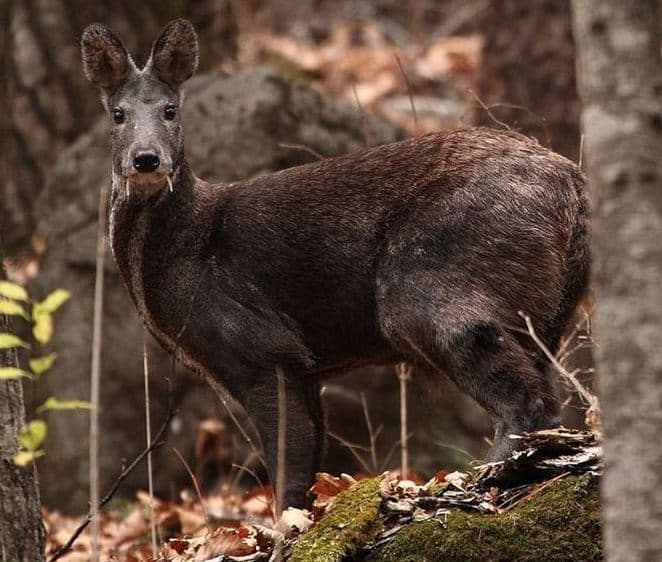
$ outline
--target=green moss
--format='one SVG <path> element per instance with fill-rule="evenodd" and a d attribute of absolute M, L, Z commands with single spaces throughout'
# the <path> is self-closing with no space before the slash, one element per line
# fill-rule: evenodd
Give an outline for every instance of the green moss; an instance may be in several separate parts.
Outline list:
<path fill-rule="evenodd" d="M 362 546 L 371 541 L 384 527 L 378 514 L 381 501 L 378 493 L 379 479 L 368 479 L 359 482 L 338 495 L 331 509 L 314 528 L 295 543 L 288 562 L 339 562 Z"/>
<path fill-rule="evenodd" d="M 435 519 L 410 525 L 401 531 L 391 543 L 369 557 L 372 562 L 439 562 L 445 561 L 462 562 L 532 562 L 581 561 L 586 562 L 602 560 L 601 543 L 601 524 L 597 484 L 587 476 L 562 479 L 551 484 L 522 506 L 497 516 L 488 516 L 455 510 L 445 520 Z"/>

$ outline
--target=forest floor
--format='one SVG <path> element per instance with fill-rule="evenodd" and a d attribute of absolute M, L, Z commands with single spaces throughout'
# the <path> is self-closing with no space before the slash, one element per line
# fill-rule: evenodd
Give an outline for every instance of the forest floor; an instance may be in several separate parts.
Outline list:
<path fill-rule="evenodd" d="M 310 494 L 314 499 L 311 511 L 287 510 L 273 531 L 271 488 L 259 487 L 244 495 L 227 491 L 200 499 L 185 491 L 178 502 L 153 501 L 142 491 L 134 501 L 117 504 L 103 513 L 101 539 L 102 560 L 124 562 L 196 562 L 253 561 L 277 559 L 276 551 L 292 562 L 340 562 L 344 560 L 369 560 L 377 562 L 428 560 L 480 561 L 485 560 L 539 560 L 542 551 L 549 560 L 601 560 L 601 524 L 597 485 L 601 471 L 601 447 L 595 433 L 561 429 L 535 432 L 522 437 L 522 450 L 505 462 L 482 465 L 467 473 L 440 471 L 426 482 L 400 479 L 396 472 L 374 477 L 331 476 L 320 472 Z M 52 512 L 45 512 L 49 556 L 65 543 L 80 521 Z M 92 539 L 86 530 L 62 561 L 77 562 L 89 560 Z M 150 525 L 151 505 L 154 509 L 158 546 L 156 556 L 152 549 Z"/>

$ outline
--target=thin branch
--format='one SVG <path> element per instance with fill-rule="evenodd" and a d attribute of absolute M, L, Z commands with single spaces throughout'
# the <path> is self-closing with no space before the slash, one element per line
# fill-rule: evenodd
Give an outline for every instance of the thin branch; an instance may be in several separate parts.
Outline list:
<path fill-rule="evenodd" d="M 280 147 L 304 151 L 309 153 L 314 156 L 320 161 L 326 158 L 318 152 L 311 148 L 307 146 L 301 144 L 281 142 L 282 143 L 278 143 L 279 148 Z"/>
<path fill-rule="evenodd" d="M 408 438 L 408 433 L 407 426 L 408 422 L 407 399 L 407 384 L 411 377 L 412 370 L 411 366 L 403 362 L 396 365 L 396 372 L 399 380 L 400 392 L 400 417 L 401 435 L 400 439 L 401 443 L 401 478 L 406 479 L 409 472 Z"/>
<path fill-rule="evenodd" d="M 531 318 L 527 315 L 520 311 L 519 314 L 526 322 L 528 333 L 534 342 L 540 349 L 557 371 L 560 374 L 570 382 L 583 400 L 589 405 L 589 410 L 599 415 L 600 409 L 598 399 L 585 388 L 576 377 L 576 371 L 571 372 L 567 370 L 547 347 L 535 332 Z"/>
<path fill-rule="evenodd" d="M 329 430 L 327 433 L 348 449 L 366 472 L 368 474 L 373 474 L 372 469 L 363 457 L 357 453 L 354 447 L 350 443 L 340 436 Z"/>
<path fill-rule="evenodd" d="M 100 389 L 100 375 L 102 344 L 102 330 L 104 279 L 106 216 L 106 203 L 108 192 L 107 186 L 105 183 L 99 195 L 98 214 L 98 227 L 96 253 L 92 348 L 90 383 L 90 399 L 91 405 L 89 435 L 89 475 L 90 497 L 90 511 L 92 524 L 91 561 L 98 562 L 100 553 L 100 524 L 98 516 L 100 507 L 99 494 L 99 421 Z"/>
<path fill-rule="evenodd" d="M 146 444 L 148 448 L 151 441 L 150 399 L 149 388 L 149 375 L 147 345 L 147 334 L 143 328 L 143 361 L 144 381 L 145 403 Z M 150 525 L 153 558 L 157 558 L 157 540 L 156 525 L 154 507 L 154 493 L 153 478 L 152 455 L 150 450 L 147 456 L 148 478 L 149 507 Z"/>
<path fill-rule="evenodd" d="M 258 457 L 255 451 L 251 450 L 248 454 L 242 465 L 233 462 L 231 466 L 234 468 L 244 467 L 250 465 L 254 459 Z M 237 470 L 237 472 L 231 480 L 229 487 L 229 493 L 231 493 L 235 490 L 239 483 L 242 474 L 242 470 Z M 234 450 L 233 455 L 234 457 Z"/>
<path fill-rule="evenodd" d="M 401 443 L 401 439 L 397 439 L 389 449 L 383 460 L 381 465 L 378 471 L 380 473 L 384 472 L 395 452 Z M 407 436 L 407 439 L 410 439 L 414 434 L 410 432 Z"/>
<path fill-rule="evenodd" d="M 371 144 L 370 134 L 369 129 L 367 115 L 360 101 L 356 87 L 355 83 L 352 84 L 353 91 L 357 105 L 360 115 L 362 133 L 364 138 L 365 149 L 370 148 Z"/>
<path fill-rule="evenodd" d="M 198 497 L 205 521 L 208 521 L 207 511 L 205 507 L 204 500 L 200 486 L 198 481 L 194 474 L 189 465 L 184 458 L 177 448 L 173 446 L 172 449 L 175 453 L 186 470 L 190 477 L 194 486 L 196 493 Z"/>
<path fill-rule="evenodd" d="M 502 121 L 496 118 L 492 113 L 490 109 L 479 97 L 473 90 L 469 89 L 468 92 L 473 96 L 475 100 L 480 106 L 487 114 L 494 123 L 499 125 L 507 130 L 511 129 L 509 125 Z"/>
<path fill-rule="evenodd" d="M 286 482 L 286 449 L 287 419 L 285 374 L 283 368 L 277 365 L 276 369 L 278 393 L 277 399 L 278 403 L 277 449 L 277 458 L 276 469 L 274 521 L 276 521 L 281 517 L 284 507 L 284 497 Z"/>
<path fill-rule="evenodd" d="M 415 136 L 418 136 L 420 131 L 419 126 L 418 116 L 415 105 L 413 95 L 412 87 L 401 60 L 398 54 L 396 52 L 395 56 L 398 66 L 406 84 L 409 98 L 414 121 Z"/>
<path fill-rule="evenodd" d="M 165 419 L 160 428 L 147 448 L 142 451 L 129 465 L 124 468 L 99 503 L 99 509 L 102 509 L 112 498 L 119 488 L 121 484 L 142 461 L 146 458 L 149 453 L 164 444 L 161 440 L 176 412 L 173 407 L 172 400 L 172 395 L 170 392 L 169 403 L 169 408 Z M 92 520 L 92 512 L 90 511 L 82 521 L 66 543 L 60 548 L 50 557 L 48 562 L 54 562 L 72 550 L 73 545 L 80 535 Z"/>
<path fill-rule="evenodd" d="M 467 91 L 471 94 L 480 107 L 486 112 L 492 121 L 510 131 L 511 127 L 504 122 L 495 117 L 491 110 L 497 108 L 504 108 L 513 109 L 526 112 L 540 122 L 540 126 L 545 135 L 545 142 L 546 146 L 551 147 L 551 135 L 547 121 L 545 117 L 538 114 L 526 106 L 517 104 L 502 102 L 498 102 L 486 105 L 473 90 L 469 89 Z"/>
<path fill-rule="evenodd" d="M 378 434 L 381 430 L 377 433 L 373 431 L 373 429 L 370 417 L 366 398 L 364 393 L 360 394 L 363 410 L 364 416 L 368 430 L 369 434 L 370 444 L 370 448 L 372 467 L 372 472 L 376 473 L 378 469 L 377 457 L 376 442 Z"/>
<path fill-rule="evenodd" d="M 247 466 L 233 463 L 232 467 L 238 469 L 240 473 L 245 472 L 251 476 L 257 483 L 260 488 L 265 488 L 264 484 L 258 476 L 256 472 L 255 472 Z"/>
<path fill-rule="evenodd" d="M 579 169 L 582 170 L 583 164 L 584 143 L 585 137 L 583 131 L 580 136 L 580 144 L 579 148 L 578 165 Z"/>

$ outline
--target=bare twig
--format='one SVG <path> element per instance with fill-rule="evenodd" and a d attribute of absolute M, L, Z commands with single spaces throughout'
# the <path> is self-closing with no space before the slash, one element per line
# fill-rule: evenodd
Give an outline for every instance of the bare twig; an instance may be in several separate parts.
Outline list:
<path fill-rule="evenodd" d="M 420 132 L 419 125 L 418 116 L 415 105 L 413 96 L 413 92 L 412 87 L 401 60 L 398 54 L 396 52 L 395 56 L 399 69 L 404 79 L 406 84 L 411 107 L 414 123 L 415 136 L 418 136 Z"/>
<path fill-rule="evenodd" d="M 506 130 L 510 130 L 510 126 L 504 122 L 496 118 L 492 113 L 489 106 L 486 105 L 473 90 L 469 89 L 468 88 L 468 92 L 473 96 L 475 100 L 479 105 L 487 114 L 494 123 L 506 129 Z"/>
<path fill-rule="evenodd" d="M 365 421 L 369 433 L 371 461 L 372 467 L 372 473 L 376 473 L 378 470 L 376 443 L 378 436 L 381 431 L 381 426 L 376 433 L 373 429 L 370 417 L 366 398 L 364 393 L 361 393 L 361 399 Z"/>
<path fill-rule="evenodd" d="M 143 361 L 144 381 L 145 403 L 146 444 L 148 448 L 151 441 L 150 401 L 149 388 L 149 372 L 147 346 L 147 334 L 143 329 Z M 147 455 L 148 479 L 150 527 L 153 557 L 157 558 L 157 541 L 156 526 L 154 510 L 154 495 L 153 478 L 152 455 L 150 450 Z"/>
<path fill-rule="evenodd" d="M 563 478 L 571 474 L 569 472 L 564 472 L 545 482 L 539 486 L 530 491 L 528 494 L 524 495 L 511 503 L 504 509 L 499 512 L 504 513 L 510 511 L 515 507 L 527 501 L 529 501 L 535 496 L 554 483 Z"/>
<path fill-rule="evenodd" d="M 275 486 L 275 506 L 274 521 L 278 520 L 282 514 L 284 506 L 284 495 L 286 483 L 286 443 L 287 421 L 286 394 L 285 373 L 281 366 L 276 367 L 278 394 L 278 410 L 277 455 L 277 470 Z"/>
<path fill-rule="evenodd" d="M 356 446 L 339 435 L 331 431 L 327 431 L 328 435 L 335 439 L 349 450 L 356 459 L 367 474 L 374 474 L 369 464 L 356 450 Z"/>
<path fill-rule="evenodd" d="M 226 391 L 215 381 L 211 381 L 212 388 L 223 405 L 230 418 L 235 426 L 239 431 L 241 435 L 250 447 L 262 464 L 266 467 L 266 462 L 262 453 L 257 447 L 254 442 L 245 429 L 240 423 L 235 414 L 230 407 L 226 393 Z"/>
<path fill-rule="evenodd" d="M 383 459 L 381 464 L 376 474 L 380 474 L 385 471 L 391 459 L 400 445 L 401 445 L 401 439 L 394 442 L 387 452 Z M 413 432 L 406 435 L 407 440 L 413 436 Z"/>
<path fill-rule="evenodd" d="M 104 184 L 99 196 L 98 215 L 94 301 L 91 368 L 90 381 L 90 401 L 91 405 L 89 435 L 89 464 L 90 510 L 92 526 L 91 557 L 91 562 L 98 562 L 100 553 L 100 524 L 98 516 L 100 506 L 99 493 L 99 413 L 100 391 L 100 370 L 102 347 L 102 331 L 105 247 L 107 186 Z"/>
<path fill-rule="evenodd" d="M 264 488 L 264 484 L 255 471 L 254 471 L 247 466 L 233 463 L 231 467 L 236 468 L 241 472 L 245 472 L 251 476 L 256 482 L 260 488 Z"/>
<path fill-rule="evenodd" d="M 141 452 L 129 465 L 124 468 L 99 503 L 99 509 L 103 508 L 112 498 L 119 488 L 121 484 L 131 473 L 147 456 L 150 452 L 163 444 L 161 440 L 164 434 L 176 412 L 173 407 L 171 394 L 170 392 L 168 412 L 164 421 L 148 447 Z M 48 562 L 54 562 L 72 550 L 73 545 L 80 535 L 92 520 L 92 512 L 90 511 L 76 529 L 67 542 L 50 557 Z"/>
<path fill-rule="evenodd" d="M 407 384 L 411 377 L 412 367 L 404 362 L 396 365 L 396 372 L 399 380 L 400 392 L 400 417 L 401 435 L 400 439 L 401 443 L 401 478 L 406 479 L 409 472 L 408 459 L 408 438 L 407 424 L 408 420 L 407 403 Z"/>
<path fill-rule="evenodd" d="M 548 124 L 546 118 L 540 115 L 523 105 L 501 102 L 492 103 L 488 105 L 483 101 L 479 97 L 473 90 L 469 89 L 467 91 L 469 92 L 477 103 L 487 114 L 494 123 L 508 130 L 512 130 L 509 125 L 495 117 L 491 110 L 499 108 L 505 108 L 518 110 L 529 114 L 540 122 L 540 126 L 545 135 L 545 143 L 547 147 L 551 147 L 551 136 Z"/>
<path fill-rule="evenodd" d="M 595 396 L 585 388 L 577 378 L 577 370 L 570 371 L 565 368 L 535 332 L 531 318 L 527 315 L 520 311 L 519 314 L 524 320 L 526 324 L 528 333 L 534 342 L 548 359 L 557 372 L 570 382 L 584 402 L 589 406 L 587 413 L 587 419 L 591 419 L 591 416 L 599 416 L 600 412 L 599 400 Z"/>
<path fill-rule="evenodd" d="M 318 152 L 311 148 L 307 146 L 301 144 L 281 142 L 282 143 L 278 143 L 278 146 L 291 149 L 300 150 L 307 152 L 314 156 L 319 160 L 323 160 L 325 157 Z"/>
<path fill-rule="evenodd" d="M 363 135 L 364 139 L 365 148 L 370 148 L 371 142 L 369 128 L 368 124 L 367 115 L 360 101 L 356 88 L 356 84 L 354 82 L 352 85 L 355 98 L 360 115 L 361 125 Z"/>
<path fill-rule="evenodd" d="M 578 166 L 580 170 L 582 169 L 583 165 L 583 161 L 584 143 L 585 137 L 583 131 L 580 136 L 580 142 L 578 160 Z"/>
<path fill-rule="evenodd" d="M 198 481 L 194 474 L 189 465 L 186 461 L 183 456 L 176 447 L 171 447 L 179 459 L 182 464 L 185 468 L 190 477 L 198 497 L 205 521 L 208 521 L 207 512 L 205 507 L 204 500 L 200 486 Z"/>

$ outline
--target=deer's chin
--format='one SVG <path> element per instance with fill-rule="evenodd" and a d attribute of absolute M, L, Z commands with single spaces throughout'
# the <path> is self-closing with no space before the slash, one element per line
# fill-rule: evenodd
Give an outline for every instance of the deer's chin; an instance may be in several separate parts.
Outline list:
<path fill-rule="evenodd" d="M 142 173 L 129 175 L 124 178 L 125 185 L 124 186 L 127 196 L 137 196 L 143 198 L 148 198 L 168 188 L 170 184 L 169 177 L 166 173 L 159 172 L 147 174 Z"/>

